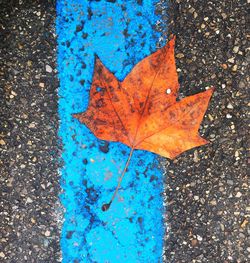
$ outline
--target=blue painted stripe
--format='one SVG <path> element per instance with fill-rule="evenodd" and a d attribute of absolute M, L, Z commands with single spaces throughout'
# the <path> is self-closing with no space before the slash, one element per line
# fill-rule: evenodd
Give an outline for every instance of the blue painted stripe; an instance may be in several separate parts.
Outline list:
<path fill-rule="evenodd" d="M 93 71 L 94 54 L 96 53 L 107 67 L 121 80 L 127 75 L 135 64 L 146 56 L 156 50 L 156 44 L 160 36 L 154 29 L 158 16 L 154 13 L 156 1 L 152 0 L 144 1 L 129 0 L 125 1 L 57 0 L 58 67 L 60 83 L 59 94 L 60 136 L 64 145 L 62 157 L 64 162 L 61 179 L 61 186 L 63 190 L 61 200 L 65 208 L 65 220 L 62 231 L 61 244 L 64 262 L 160 262 L 163 248 L 164 225 L 163 220 L 163 176 L 156 155 L 145 151 L 135 151 L 127 173 L 122 183 L 118 198 L 114 201 L 109 211 L 102 213 L 101 206 L 110 199 L 117 184 L 118 178 L 125 164 L 130 148 L 120 143 L 106 143 L 98 139 L 84 126 L 71 116 L 72 113 L 83 112 L 87 108 Z"/>

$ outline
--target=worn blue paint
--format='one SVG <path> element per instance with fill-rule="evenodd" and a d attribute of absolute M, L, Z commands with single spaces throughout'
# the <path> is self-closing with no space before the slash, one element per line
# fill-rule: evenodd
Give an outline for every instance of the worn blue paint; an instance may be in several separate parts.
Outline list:
<path fill-rule="evenodd" d="M 62 170 L 61 185 L 63 190 L 61 200 L 66 210 L 61 239 L 63 262 L 108 262 L 112 263 L 123 262 L 161 262 L 164 230 L 163 217 L 163 176 L 156 155 L 145 151 L 135 151 L 127 173 L 122 183 L 118 198 L 114 201 L 109 211 L 102 212 L 101 207 L 103 203 L 109 201 L 116 186 L 118 178 L 125 164 L 130 148 L 120 143 L 110 143 L 107 148 L 104 142 L 98 139 L 84 126 L 71 116 L 72 113 L 78 113 L 86 110 L 93 71 L 94 53 L 98 55 L 106 66 L 121 80 L 127 75 L 135 64 L 146 56 L 155 51 L 159 36 L 153 27 L 156 23 L 158 18 L 154 13 L 156 1 L 152 0 L 144 1 L 129 0 L 123 1 L 111 1 L 57 0 L 58 68 L 60 82 L 59 95 L 60 135 L 63 145 L 63 151 L 62 158 L 65 164 Z"/>

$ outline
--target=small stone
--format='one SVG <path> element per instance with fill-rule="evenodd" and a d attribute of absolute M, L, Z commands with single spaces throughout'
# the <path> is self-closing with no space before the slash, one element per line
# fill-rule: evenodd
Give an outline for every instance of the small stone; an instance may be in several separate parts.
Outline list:
<path fill-rule="evenodd" d="M 33 202 L 33 201 L 29 196 L 26 200 L 27 205 L 28 204 Z"/>
<path fill-rule="evenodd" d="M 44 88 L 45 86 L 45 84 L 41 82 L 40 84 L 39 82 L 39 87 Z"/>
<path fill-rule="evenodd" d="M 35 128 L 36 124 L 35 126 L 35 123 L 30 123 L 28 127 L 31 128 Z"/>
<path fill-rule="evenodd" d="M 233 180 L 227 180 L 227 184 L 232 185 L 234 184 Z"/>
<path fill-rule="evenodd" d="M 240 155 L 239 151 L 235 151 L 234 155 L 235 157 L 239 157 Z"/>
<path fill-rule="evenodd" d="M 236 64 L 232 67 L 232 71 L 235 72 L 237 71 L 238 66 Z"/>
<path fill-rule="evenodd" d="M 247 227 L 245 226 L 249 223 L 247 219 L 244 219 L 240 226 L 242 228 Z"/>
<path fill-rule="evenodd" d="M 52 71 L 52 67 L 48 65 L 46 65 L 46 72 L 51 73 Z"/>
<path fill-rule="evenodd" d="M 214 119 L 212 115 L 210 114 L 208 114 L 208 117 L 210 121 L 213 121 Z"/>
<path fill-rule="evenodd" d="M 197 201 L 199 200 L 199 196 L 194 196 L 194 200 Z"/>
<path fill-rule="evenodd" d="M 193 157 L 194 162 L 197 162 L 195 163 L 199 162 L 200 158 L 199 160 L 198 153 L 198 152 L 196 149 L 194 152 L 194 159 Z"/>
<path fill-rule="evenodd" d="M 244 87 L 246 86 L 243 80 L 241 80 L 238 85 L 240 89 L 246 88 Z"/>
<path fill-rule="evenodd" d="M 210 203 L 212 206 L 216 206 L 217 205 L 217 201 L 214 199 L 213 200 L 212 199 Z"/>
<path fill-rule="evenodd" d="M 233 117 L 232 116 L 231 114 L 227 114 L 226 117 L 227 118 L 229 119 Z"/>
<path fill-rule="evenodd" d="M 179 53 L 175 56 L 178 58 L 182 58 L 186 56 L 182 53 Z"/>
<path fill-rule="evenodd" d="M 226 65 L 225 63 L 221 65 L 223 69 L 227 69 L 228 68 L 227 63 Z"/>
<path fill-rule="evenodd" d="M 50 232 L 49 230 L 46 230 L 44 234 L 46 237 L 49 237 L 51 233 Z"/>
<path fill-rule="evenodd" d="M 235 53 L 238 53 L 239 49 L 239 46 L 235 46 L 233 49 L 234 54 Z"/>
<path fill-rule="evenodd" d="M 0 252 L 0 257 L 3 258 L 5 257 L 5 254 L 2 252 Z"/>
<path fill-rule="evenodd" d="M 234 57 L 230 58 L 229 57 L 228 62 L 229 62 L 233 64 L 235 61 Z"/>
<path fill-rule="evenodd" d="M 202 241 L 202 237 L 198 235 L 197 236 L 198 241 Z"/>
<path fill-rule="evenodd" d="M 4 140 L 2 139 L 0 139 L 0 145 L 5 145 L 6 144 Z"/>
<path fill-rule="evenodd" d="M 236 193 L 235 197 L 239 198 L 243 195 L 242 194 L 241 192 L 237 192 L 237 195 Z"/>
<path fill-rule="evenodd" d="M 223 13 L 221 13 L 222 18 L 225 19 L 227 18 L 227 14 Z"/>
<path fill-rule="evenodd" d="M 233 109 L 233 105 L 230 103 L 228 103 L 227 108 L 229 109 Z"/>
<path fill-rule="evenodd" d="M 201 29 L 204 29 L 206 27 L 205 24 L 201 24 Z"/>

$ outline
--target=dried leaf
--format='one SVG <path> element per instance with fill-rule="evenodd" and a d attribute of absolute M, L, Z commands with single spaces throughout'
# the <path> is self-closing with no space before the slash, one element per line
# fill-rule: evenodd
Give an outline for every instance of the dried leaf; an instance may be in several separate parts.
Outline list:
<path fill-rule="evenodd" d="M 104 66 L 98 57 L 96 57 L 94 73 L 92 85 L 90 93 L 90 100 L 88 108 L 84 113 L 74 114 L 74 117 L 78 119 L 83 123 L 99 138 L 103 140 L 122 142 L 133 149 L 140 149 L 150 151 L 171 159 L 191 148 L 206 144 L 208 142 L 199 136 L 198 130 L 206 110 L 213 91 L 213 89 L 191 96 L 185 98 L 180 101 L 176 101 L 179 87 L 174 56 L 174 45 L 175 39 L 173 38 L 167 45 L 155 52 L 138 63 L 122 82 L 119 82 L 115 76 Z"/>
<path fill-rule="evenodd" d="M 174 51 L 175 37 L 165 45 L 165 46 L 141 61 L 136 65 L 123 81 L 120 82 L 103 64 L 100 59 L 96 57 L 92 84 L 90 92 L 90 99 L 88 107 L 85 112 L 72 115 L 87 126 L 99 139 L 123 143 L 132 148 L 128 159 L 115 191 L 110 202 L 102 206 L 103 211 L 108 210 L 115 197 L 130 161 L 132 154 L 135 149 L 145 150 L 156 153 L 162 156 L 172 159 L 187 150 L 207 143 L 207 141 L 199 136 L 198 130 L 213 92 L 212 88 L 204 92 L 191 96 L 185 98 L 180 101 L 176 101 L 179 88 L 178 78 L 175 64 Z"/>

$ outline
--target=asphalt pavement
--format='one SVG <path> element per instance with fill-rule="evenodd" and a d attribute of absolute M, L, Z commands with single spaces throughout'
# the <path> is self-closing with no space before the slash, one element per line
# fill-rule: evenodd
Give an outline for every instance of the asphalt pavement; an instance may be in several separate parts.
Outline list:
<path fill-rule="evenodd" d="M 213 85 L 216 90 L 200 130 L 201 134 L 212 143 L 186 152 L 173 161 L 167 160 L 163 162 L 166 172 L 166 198 L 167 212 L 165 217 L 167 226 L 165 245 L 164 262 L 175 263 L 242 263 L 250 261 L 249 220 L 250 213 L 249 198 L 249 180 L 247 174 L 247 129 L 249 98 L 247 91 L 249 80 L 249 31 L 247 31 L 247 10 L 250 0 L 210 0 L 196 0 L 184 1 L 177 0 L 169 2 L 168 8 L 163 0 L 157 9 L 162 15 L 162 20 L 156 28 L 167 35 L 176 34 L 176 59 L 181 89 L 179 94 L 180 98 L 202 91 Z M 56 67 L 55 2 L 49 1 L 0 1 L 0 186 L 0 262 L 12 263 L 29 262 L 49 263 L 62 262 L 59 243 L 63 209 L 60 205 L 58 195 L 60 191 L 59 183 L 60 177 L 58 171 L 61 146 L 57 136 L 58 121 L 57 106 L 57 95 L 58 83 Z"/>

